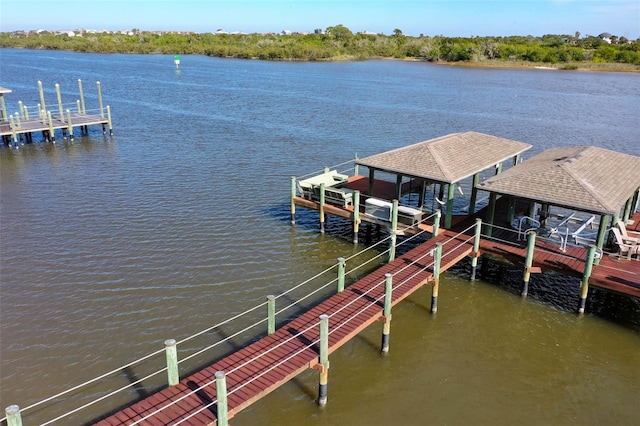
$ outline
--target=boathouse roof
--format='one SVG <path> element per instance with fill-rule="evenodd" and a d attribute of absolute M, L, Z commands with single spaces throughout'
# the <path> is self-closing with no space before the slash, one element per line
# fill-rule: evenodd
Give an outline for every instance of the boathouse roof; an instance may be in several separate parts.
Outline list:
<path fill-rule="evenodd" d="M 529 144 L 471 131 L 462 133 L 456 133 L 421 142 L 408 146 L 356 160 L 357 164 L 373 169 L 415 178 L 420 178 L 443 183 L 456 183 L 477 173 L 492 167 L 531 148 Z"/>
<path fill-rule="evenodd" d="M 478 185 L 479 189 L 506 195 L 514 196 L 539 202 L 591 213 L 612 215 L 619 211 L 626 202 L 640 186 L 640 157 L 591 146 L 563 147 L 549 149 L 498 175 L 491 177 Z"/>

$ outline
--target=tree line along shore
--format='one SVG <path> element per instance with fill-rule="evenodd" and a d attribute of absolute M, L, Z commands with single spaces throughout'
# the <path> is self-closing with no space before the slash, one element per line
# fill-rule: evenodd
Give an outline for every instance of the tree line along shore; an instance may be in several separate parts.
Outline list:
<path fill-rule="evenodd" d="M 0 47 L 104 53 L 151 54 L 200 54 L 212 57 L 296 61 L 326 61 L 378 59 L 382 58 L 416 60 L 470 66 L 525 67 L 540 67 L 571 70 L 584 69 L 611 71 L 640 71 L 640 39 L 634 41 L 608 34 L 597 36 L 563 35 L 486 37 L 406 36 L 397 28 L 391 35 L 363 33 L 354 33 L 345 26 L 338 25 L 309 33 L 230 34 L 226 33 L 160 32 L 133 30 L 113 32 L 76 31 L 72 32 L 26 31 L 0 33 Z"/>

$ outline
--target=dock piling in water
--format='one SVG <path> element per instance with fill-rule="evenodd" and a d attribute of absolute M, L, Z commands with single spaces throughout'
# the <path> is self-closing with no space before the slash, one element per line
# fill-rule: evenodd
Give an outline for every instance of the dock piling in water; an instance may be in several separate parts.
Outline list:
<path fill-rule="evenodd" d="M 526 297 L 528 293 L 528 289 L 533 261 L 533 257 L 535 248 L 536 231 L 531 231 L 528 235 L 528 242 L 526 255 L 525 262 L 525 267 L 523 277 L 523 285 L 521 295 L 522 297 Z"/>
<path fill-rule="evenodd" d="M 327 388 L 329 364 L 328 356 L 329 324 L 328 322 L 329 316 L 325 314 L 319 316 L 320 322 L 320 341 L 319 354 L 320 368 L 319 391 L 318 404 L 321 406 L 325 406 L 327 402 Z"/>
<path fill-rule="evenodd" d="M 585 310 L 586 302 L 589 286 L 589 279 L 591 275 L 592 270 L 595 258 L 595 254 L 597 249 L 596 245 L 591 244 L 588 248 L 583 277 L 581 284 L 581 295 L 578 310 L 578 314 L 583 314 Z"/>
<path fill-rule="evenodd" d="M 473 249 L 471 265 L 471 276 L 470 280 L 475 282 L 478 260 L 480 254 L 479 252 L 481 235 L 482 219 L 478 218 L 476 220 Z"/>
<path fill-rule="evenodd" d="M 388 272 L 385 276 L 385 292 L 383 314 L 383 322 L 384 320 L 383 328 L 381 348 L 381 352 L 384 354 L 388 353 L 389 349 L 390 331 L 390 325 L 392 316 L 391 312 L 392 300 L 392 287 L 393 275 Z"/>
<path fill-rule="evenodd" d="M 442 249 L 443 245 L 441 242 L 437 242 L 435 247 L 434 254 L 435 260 L 434 258 L 433 276 L 434 282 L 432 290 L 431 305 L 431 313 L 434 314 L 437 312 L 438 299 L 439 283 L 442 255 Z"/>

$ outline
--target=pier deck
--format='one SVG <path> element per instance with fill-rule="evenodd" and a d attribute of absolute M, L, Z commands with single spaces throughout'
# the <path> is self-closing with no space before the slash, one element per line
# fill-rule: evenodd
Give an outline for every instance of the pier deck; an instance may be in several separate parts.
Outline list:
<path fill-rule="evenodd" d="M 473 248 L 468 235 L 458 235 L 447 230 L 356 282 L 277 330 L 272 334 L 180 381 L 179 385 L 167 388 L 97 423 L 101 426 L 130 424 L 149 416 L 139 424 L 170 424 L 182 420 L 185 425 L 216 424 L 215 410 L 216 392 L 214 376 L 217 371 L 225 371 L 227 375 L 228 405 L 230 417 L 309 368 L 317 368 L 319 364 L 318 340 L 319 336 L 318 317 L 323 314 L 329 315 L 329 353 L 335 351 L 368 326 L 382 318 L 385 273 L 394 274 L 392 305 L 396 304 L 433 279 L 433 270 L 428 265 L 434 261 L 429 254 L 438 242 L 448 241 L 449 251 L 442 255 L 441 271 L 445 271 L 470 254 Z M 191 390 L 202 386 L 201 390 L 195 393 Z M 181 396 L 185 398 L 172 405 L 171 401 L 177 401 Z"/>

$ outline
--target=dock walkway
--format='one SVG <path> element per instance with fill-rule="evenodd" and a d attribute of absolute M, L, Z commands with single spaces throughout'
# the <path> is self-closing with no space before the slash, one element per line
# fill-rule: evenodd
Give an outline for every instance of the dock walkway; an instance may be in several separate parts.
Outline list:
<path fill-rule="evenodd" d="M 436 243 L 443 243 L 443 253 L 440 271 L 443 272 L 470 254 L 473 248 L 473 229 L 466 234 L 457 234 L 451 231 L 445 231 L 364 277 L 280 328 L 273 333 L 194 374 L 181 380 L 178 385 L 164 389 L 97 423 L 101 426 L 143 424 L 178 424 L 191 425 L 216 424 L 216 390 L 215 373 L 222 370 L 226 373 L 228 412 L 230 417 L 309 368 L 319 368 L 319 315 L 329 315 L 329 353 L 335 351 L 375 321 L 384 320 L 383 307 L 385 274 L 393 274 L 392 306 L 396 304 L 424 285 L 432 282 L 434 278 L 434 260 L 432 256 Z"/>

